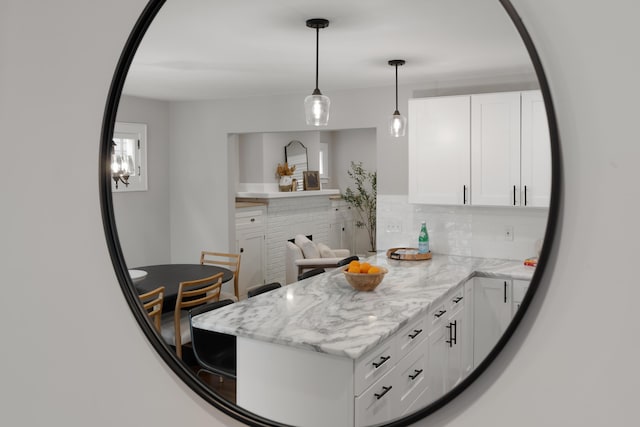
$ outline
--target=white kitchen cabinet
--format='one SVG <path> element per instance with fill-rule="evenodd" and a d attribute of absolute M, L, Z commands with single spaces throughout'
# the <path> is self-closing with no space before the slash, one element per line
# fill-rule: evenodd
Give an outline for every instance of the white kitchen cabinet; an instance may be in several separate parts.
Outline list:
<path fill-rule="evenodd" d="M 475 205 L 504 206 L 519 204 L 520 173 L 520 92 L 507 92 L 476 95 L 471 95 L 471 203 Z"/>
<path fill-rule="evenodd" d="M 514 279 L 512 282 L 512 317 L 515 315 L 521 304 L 528 289 L 530 281 L 524 280 L 518 280 Z"/>
<path fill-rule="evenodd" d="M 505 279 L 478 277 L 473 277 L 474 297 L 474 358 L 476 367 L 483 360 L 493 348 L 509 325 L 523 298 L 529 285 L 529 280 Z"/>
<path fill-rule="evenodd" d="M 489 206 L 548 206 L 550 191 L 551 173 L 550 140 L 545 110 L 540 91 L 527 91 L 413 99 L 409 99 L 409 118 L 411 122 L 409 129 L 409 203 L 460 205 L 465 204 Z"/>
<path fill-rule="evenodd" d="M 355 253 L 355 221 L 352 208 L 347 203 L 342 200 L 331 200 L 328 221 L 329 230 L 328 231 L 328 246 L 333 249 L 348 249 L 352 254 Z"/>
<path fill-rule="evenodd" d="M 474 360 L 476 366 L 484 359 L 495 345 L 504 332 L 511 319 L 511 291 L 510 280 L 481 277 L 475 277 L 472 279 L 474 290 Z"/>
<path fill-rule="evenodd" d="M 471 304 L 472 293 L 466 291 L 470 286 L 466 283 L 450 293 L 444 303 L 435 307 L 428 313 L 427 318 L 431 325 L 427 346 L 428 359 L 426 403 L 430 403 L 450 390 L 463 380 L 470 372 L 473 366 L 472 329 L 466 306 Z"/>
<path fill-rule="evenodd" d="M 241 300 L 247 297 L 247 289 L 251 287 L 265 283 L 264 274 L 266 259 L 266 248 L 265 244 L 266 228 L 266 210 L 264 206 L 253 206 L 249 207 L 236 209 L 236 250 L 241 256 L 240 272 L 238 278 L 239 295 Z"/>
<path fill-rule="evenodd" d="M 454 205 L 469 204 L 470 172 L 470 96 L 444 97 L 410 99 L 408 104 L 409 130 L 408 162 L 409 183 L 409 202 Z"/>
<path fill-rule="evenodd" d="M 548 207 L 550 202 L 551 182 L 551 144 L 546 112 L 541 91 L 523 91 L 521 98 L 521 125 L 522 129 L 521 148 L 521 205 L 536 207 Z"/>

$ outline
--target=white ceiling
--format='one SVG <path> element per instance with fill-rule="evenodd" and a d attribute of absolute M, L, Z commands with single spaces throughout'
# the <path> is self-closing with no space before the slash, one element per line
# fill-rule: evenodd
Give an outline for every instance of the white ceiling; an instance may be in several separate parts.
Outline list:
<path fill-rule="evenodd" d="M 306 27 L 305 21 L 310 18 L 325 18 L 331 21 L 329 27 L 320 30 L 320 63 L 319 86 L 324 94 L 347 89 L 389 86 L 394 84 L 394 69 L 386 63 L 390 59 L 406 59 L 406 65 L 399 68 L 399 84 L 417 84 L 474 77 L 532 74 L 532 66 L 520 37 L 498 0 L 176 0 L 167 0 L 146 34 L 134 58 L 124 89 L 125 94 L 167 100 L 189 100 L 262 96 L 297 93 L 311 93 L 315 85 L 315 30 Z"/>

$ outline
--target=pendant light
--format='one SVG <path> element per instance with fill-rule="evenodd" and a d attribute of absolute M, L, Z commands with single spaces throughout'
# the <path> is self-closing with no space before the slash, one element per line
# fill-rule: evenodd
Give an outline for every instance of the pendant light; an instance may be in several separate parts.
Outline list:
<path fill-rule="evenodd" d="M 318 87 L 318 62 L 319 40 L 319 29 L 328 27 L 330 21 L 320 18 L 306 20 L 306 25 L 307 27 L 316 29 L 316 85 L 312 94 L 306 97 L 304 102 L 305 106 L 306 123 L 309 125 L 318 126 L 327 126 L 329 114 L 330 99 L 326 96 L 322 95 Z"/>
<path fill-rule="evenodd" d="M 395 110 L 389 121 L 389 130 L 392 137 L 398 137 L 405 136 L 406 132 L 407 124 L 407 118 L 401 115 L 398 109 L 398 66 L 401 66 L 405 64 L 405 60 L 397 60 L 389 60 L 388 64 L 395 67 Z"/>

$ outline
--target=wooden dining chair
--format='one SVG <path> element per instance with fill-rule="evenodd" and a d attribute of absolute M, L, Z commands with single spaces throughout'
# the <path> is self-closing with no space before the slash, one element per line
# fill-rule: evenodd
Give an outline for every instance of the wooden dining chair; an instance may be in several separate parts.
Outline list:
<path fill-rule="evenodd" d="M 217 265 L 227 268 L 233 272 L 233 289 L 236 300 L 240 301 L 239 288 L 239 276 L 241 256 L 240 254 L 205 251 L 202 251 L 200 257 L 200 264 Z"/>
<path fill-rule="evenodd" d="M 161 321 L 164 298 L 165 286 L 161 286 L 153 290 L 139 295 L 139 297 L 143 306 L 158 332 L 161 333 Z"/>
<path fill-rule="evenodd" d="M 222 283 L 223 273 L 218 273 L 212 276 L 197 280 L 181 282 L 179 285 L 175 308 L 173 312 L 162 314 L 161 334 L 166 343 L 175 347 L 178 358 L 182 358 L 182 346 L 187 343 L 191 342 L 189 317 L 187 309 L 207 303 L 219 300 Z"/>

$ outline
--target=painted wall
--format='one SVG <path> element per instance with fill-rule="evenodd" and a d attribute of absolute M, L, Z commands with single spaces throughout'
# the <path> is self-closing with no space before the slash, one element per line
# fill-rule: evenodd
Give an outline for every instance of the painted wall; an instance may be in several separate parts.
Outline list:
<path fill-rule="evenodd" d="M 116 223 L 121 246 L 128 266 L 132 267 L 166 263 L 170 262 L 169 205 L 170 201 L 168 171 L 170 166 L 169 155 L 169 103 L 136 97 L 123 96 L 118 109 L 117 121 L 147 124 L 148 191 L 113 193 L 113 200 Z"/>
<path fill-rule="evenodd" d="M 0 259 L 4 293 L 0 303 L 0 331 L 6 342 L 0 355 L 0 417 L 5 425 L 29 426 L 52 425 L 83 426 L 145 425 L 172 426 L 178 424 L 221 426 L 239 425 L 203 402 L 170 372 L 143 338 L 121 295 L 108 256 L 101 223 L 97 183 L 98 143 L 104 106 L 113 70 L 131 27 L 146 2 L 142 0 L 36 2 L 5 0 L 0 5 L 0 122 L 3 159 L 16 159 L 3 164 Z M 560 126 L 564 164 L 562 214 L 550 265 L 533 302 L 514 338 L 482 377 L 452 403 L 416 426 L 474 427 L 480 425 L 508 427 L 632 425 L 636 420 L 637 389 L 640 385 L 637 302 L 640 298 L 635 257 L 640 236 L 640 204 L 633 194 L 640 148 L 637 142 L 637 101 L 640 97 L 637 17 L 640 5 L 633 1 L 585 2 L 578 0 L 513 0 L 537 45 L 550 80 Z M 191 182 L 204 192 L 227 195 L 227 187 Z M 67 163 L 69 151 L 77 161 L 62 176 L 59 165 Z M 401 155 L 383 143 L 377 157 Z M 215 168 L 210 168 L 207 183 L 218 177 Z M 10 177 L 23 177 L 18 185 Z M 395 185 L 384 192 L 395 194 Z"/>

